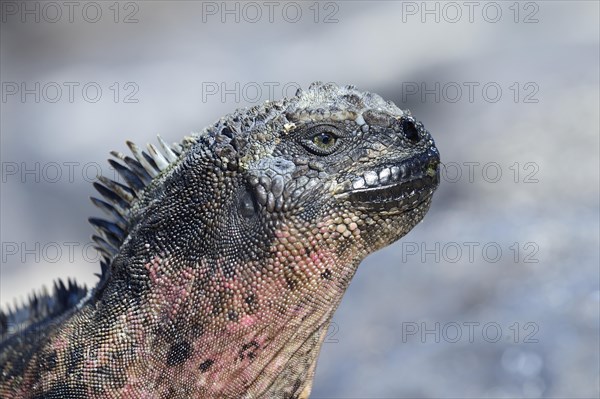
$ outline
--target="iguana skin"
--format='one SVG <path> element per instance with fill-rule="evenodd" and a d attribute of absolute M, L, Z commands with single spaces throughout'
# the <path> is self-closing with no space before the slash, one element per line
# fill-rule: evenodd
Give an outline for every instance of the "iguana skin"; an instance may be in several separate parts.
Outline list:
<path fill-rule="evenodd" d="M 100 283 L 89 292 L 71 283 L 68 289 L 60 282 L 53 297 L 36 298 L 37 314 L 23 331 L 7 333 L 15 314 L 2 314 L 4 339 L 0 344 L 0 398 L 308 398 L 319 351 L 334 312 L 363 257 L 395 241 L 412 229 L 425 216 L 438 181 L 439 154 L 429 133 L 405 111 L 373 94 L 317 82 L 291 98 L 237 111 L 171 148 L 165 147 L 166 155 L 158 155 L 153 146 L 146 155 L 131 144 L 136 160 L 114 152 L 126 166 L 119 169 L 127 184 L 118 185 L 104 179 L 98 189 L 106 199 L 103 209 L 114 215 L 110 221 L 91 220 L 100 233 L 94 237 L 106 258 Z M 41 299 L 51 303 L 44 312 L 39 311 Z"/>

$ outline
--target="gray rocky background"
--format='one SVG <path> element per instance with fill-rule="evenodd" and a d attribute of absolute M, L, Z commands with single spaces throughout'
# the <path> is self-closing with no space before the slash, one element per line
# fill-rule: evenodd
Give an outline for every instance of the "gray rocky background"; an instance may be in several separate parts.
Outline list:
<path fill-rule="evenodd" d="M 1 2 L 0 68 L 2 91 L 0 132 L 2 149 L 0 302 L 4 308 L 57 277 L 74 277 L 93 286 L 99 266 L 84 249 L 92 230 L 84 220 L 98 213 L 87 199 L 94 193 L 90 182 L 98 171 L 113 175 L 105 161 L 110 149 L 125 150 L 125 138 L 140 143 L 152 141 L 158 132 L 170 142 L 201 128 L 232 109 L 283 96 L 316 80 L 350 84 L 378 93 L 411 110 L 434 135 L 445 164 L 444 177 L 427 218 L 403 240 L 370 256 L 361 266 L 337 314 L 321 355 L 313 392 L 314 398 L 521 398 L 598 398 L 599 392 L 599 3 L 594 1 L 478 2 L 408 2 L 392 1 L 235 3 L 181 1 L 125 2 Z"/>

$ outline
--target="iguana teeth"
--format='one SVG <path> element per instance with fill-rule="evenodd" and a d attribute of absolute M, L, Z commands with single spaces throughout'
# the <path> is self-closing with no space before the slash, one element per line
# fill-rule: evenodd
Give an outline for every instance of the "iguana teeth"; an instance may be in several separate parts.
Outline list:
<path fill-rule="evenodd" d="M 391 174 L 390 168 L 383 168 L 379 173 L 379 182 L 382 184 L 384 184 L 388 182 Z"/>
<path fill-rule="evenodd" d="M 365 182 L 364 178 L 360 177 L 357 178 L 357 179 L 353 181 L 352 186 L 355 189 L 359 189 L 365 187 Z"/>
<path fill-rule="evenodd" d="M 363 174 L 364 179 L 368 186 L 374 186 L 378 185 L 379 181 L 377 173 L 373 171 L 368 171 Z"/>

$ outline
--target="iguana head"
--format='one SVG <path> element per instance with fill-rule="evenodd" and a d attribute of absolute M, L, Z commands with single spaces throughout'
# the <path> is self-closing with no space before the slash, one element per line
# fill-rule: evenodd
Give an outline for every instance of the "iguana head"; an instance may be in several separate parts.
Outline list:
<path fill-rule="evenodd" d="M 306 91 L 300 91 L 295 98 L 283 103 L 280 112 L 263 127 L 257 129 L 259 134 L 267 134 L 267 140 L 252 144 L 242 158 L 239 170 L 244 177 L 245 190 L 241 210 L 246 217 L 260 219 L 262 224 L 268 225 L 277 222 L 292 227 L 321 225 L 328 229 L 320 244 L 346 252 L 348 246 L 359 246 L 365 255 L 396 240 L 405 234 L 423 217 L 429 206 L 431 197 L 438 184 L 439 154 L 429 133 L 407 112 L 371 93 L 362 93 L 351 87 L 339 88 L 333 85 L 314 84 Z"/>
<path fill-rule="evenodd" d="M 311 245 L 301 245 L 304 251 L 324 250 L 344 256 L 344 267 L 351 263 L 358 263 L 364 256 L 400 238 L 422 219 L 430 204 L 431 197 L 438 184 L 439 154 L 429 133 L 411 115 L 375 94 L 358 92 L 354 87 L 341 87 L 316 83 L 306 91 L 299 91 L 294 98 L 238 112 L 222 119 L 205 133 L 225 173 L 231 173 L 232 194 L 223 200 L 225 225 L 220 229 L 225 233 L 222 243 L 233 248 L 263 248 L 271 261 L 274 246 L 288 252 L 295 249 L 286 241 L 282 244 L 280 234 L 291 234 L 297 241 L 311 241 Z M 318 272 L 336 275 L 334 266 Z"/>

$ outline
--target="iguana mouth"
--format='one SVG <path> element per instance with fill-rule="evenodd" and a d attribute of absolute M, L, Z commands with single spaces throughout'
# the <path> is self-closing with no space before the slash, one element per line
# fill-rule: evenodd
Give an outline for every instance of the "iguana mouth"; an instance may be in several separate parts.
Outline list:
<path fill-rule="evenodd" d="M 351 202 L 355 208 L 379 211 L 396 211 L 403 212 L 415 208 L 431 196 L 439 184 L 439 153 L 434 148 L 396 164 L 386 164 L 376 171 L 372 170 L 366 172 L 361 176 L 354 178 L 351 183 L 344 186 L 349 188 L 337 196 Z"/>

